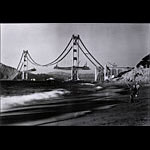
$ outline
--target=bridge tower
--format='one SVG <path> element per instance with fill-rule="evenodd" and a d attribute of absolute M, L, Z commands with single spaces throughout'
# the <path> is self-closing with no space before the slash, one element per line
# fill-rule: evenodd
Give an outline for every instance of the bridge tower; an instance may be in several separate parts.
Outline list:
<path fill-rule="evenodd" d="M 24 56 L 23 61 L 23 67 L 22 76 L 22 80 L 27 80 L 28 78 L 28 71 L 27 73 L 28 67 L 28 61 L 27 57 L 28 51 L 25 51 L 24 49 L 23 54 L 23 58 Z"/>
<path fill-rule="evenodd" d="M 73 49 L 73 55 L 72 59 L 73 57 L 72 63 L 71 78 L 71 80 L 75 81 L 79 80 L 79 71 L 78 73 L 79 69 L 78 71 L 79 63 L 79 45 L 78 47 L 79 43 L 79 37 L 80 39 L 79 35 L 74 35 L 72 36 L 73 42 L 73 47 L 72 45 Z"/>

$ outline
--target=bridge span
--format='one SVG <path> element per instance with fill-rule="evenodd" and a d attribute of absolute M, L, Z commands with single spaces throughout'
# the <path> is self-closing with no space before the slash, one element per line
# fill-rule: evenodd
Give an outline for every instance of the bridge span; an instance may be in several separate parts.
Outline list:
<path fill-rule="evenodd" d="M 103 82 L 104 80 L 104 68 L 101 64 L 91 53 L 87 48 L 81 39 L 79 35 L 72 35 L 71 39 L 70 40 L 65 48 L 59 56 L 54 60 L 46 64 L 40 64 L 36 62 L 30 54 L 28 50 L 24 50 L 20 59 L 20 61 L 18 65 L 17 70 L 21 72 L 22 74 L 22 80 L 28 80 L 28 73 L 36 70 L 35 68 L 31 69 L 28 68 L 28 64 L 30 63 L 34 65 L 35 66 L 45 67 L 54 66 L 54 69 L 63 70 L 70 70 L 71 74 L 71 79 L 69 80 L 76 81 L 80 80 L 79 77 L 79 71 L 82 70 L 90 70 L 90 67 L 87 66 L 87 64 L 83 66 L 80 66 L 80 53 L 81 51 L 95 68 L 95 81 L 98 82 Z M 71 65 L 66 67 L 62 66 L 58 66 L 58 63 L 64 60 L 65 57 L 72 52 L 72 56 L 71 61 L 72 61 Z"/>

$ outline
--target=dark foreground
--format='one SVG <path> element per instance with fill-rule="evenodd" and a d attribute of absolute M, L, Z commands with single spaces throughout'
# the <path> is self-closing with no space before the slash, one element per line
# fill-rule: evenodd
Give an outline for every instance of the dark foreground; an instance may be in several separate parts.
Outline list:
<path fill-rule="evenodd" d="M 3 108 L 1 115 L 0 125 L 20 125 L 53 126 L 114 126 L 137 126 L 150 125 L 150 109 L 149 105 L 150 95 L 150 86 L 146 86 L 141 87 L 139 96 L 136 99 L 137 102 L 132 104 L 128 103 L 130 94 L 128 88 L 124 86 L 118 86 L 110 85 L 103 88 L 97 85 L 91 84 L 80 84 L 76 85 L 72 85 L 66 86 L 60 89 L 61 88 L 57 85 L 58 87 L 53 88 L 48 85 L 39 87 L 36 84 L 34 87 L 23 85 L 19 85 L 19 91 L 17 84 L 16 87 L 9 85 L 1 86 L 2 92 L 1 94 L 3 98 L 1 103 Z M 15 105 L 11 102 L 15 100 Z M 41 99 L 39 98 L 41 95 Z"/>
<path fill-rule="evenodd" d="M 123 103 L 110 107 L 112 108 L 107 109 L 107 107 L 105 107 L 97 109 L 96 108 L 94 112 L 88 112 L 90 113 L 85 116 L 83 116 L 73 119 L 67 120 L 51 123 L 44 123 L 40 125 L 47 126 L 150 126 L 150 102 L 149 104 L 150 99 L 150 95 L 149 90 L 150 92 L 150 87 L 146 88 L 142 88 L 139 97 L 135 100 L 137 100 L 137 102 L 132 104 L 128 103 Z"/>
<path fill-rule="evenodd" d="M 107 107 L 100 108 L 95 109 L 95 111 L 91 112 L 90 112 L 84 116 L 78 117 L 78 118 L 61 121 L 52 123 L 44 123 L 40 125 L 47 126 L 150 126 L 150 102 L 149 104 L 150 99 L 150 95 L 149 90 L 150 92 L 150 87 L 148 88 L 142 88 L 140 92 L 141 92 L 138 98 L 137 97 L 137 102 L 132 104 L 128 103 L 122 103 L 111 107 L 107 109 Z"/>
<path fill-rule="evenodd" d="M 148 111 L 150 111 L 147 101 L 148 100 L 143 100 L 143 102 L 135 104 L 122 104 L 115 107 L 109 109 L 99 110 L 85 116 L 79 118 L 73 119 L 68 120 L 59 122 L 51 123 L 46 123 L 42 125 L 45 126 L 150 126 L 150 116 Z"/>

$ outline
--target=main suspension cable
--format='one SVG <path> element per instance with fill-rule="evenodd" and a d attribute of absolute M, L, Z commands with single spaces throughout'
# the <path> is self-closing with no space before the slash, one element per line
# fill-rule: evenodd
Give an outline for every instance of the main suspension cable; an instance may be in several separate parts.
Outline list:
<path fill-rule="evenodd" d="M 60 59 L 60 58 L 66 51 L 72 41 L 72 37 L 71 39 L 62 53 L 53 61 L 47 64 L 43 65 L 39 64 L 35 61 L 34 60 L 31 56 L 29 52 L 28 55 L 32 61 L 33 62 L 37 65 L 40 66 L 47 67 L 45 66 L 54 65 L 52 64 L 56 62 L 56 61 Z M 68 54 L 68 53 L 67 52 L 67 54 Z M 66 56 L 66 55 L 65 54 L 65 56 Z M 64 58 L 64 57 L 63 56 L 63 58 Z"/>
<path fill-rule="evenodd" d="M 55 60 L 48 64 L 47 64 L 43 66 L 48 66 L 56 62 L 65 52 L 69 46 L 73 39 L 71 37 L 71 39 L 64 50 Z M 67 54 L 68 54 L 68 53 L 67 52 Z"/>
<path fill-rule="evenodd" d="M 83 53 L 90 61 L 96 68 L 97 66 L 96 65 L 89 57 L 83 50 L 79 44 L 78 43 L 79 48 Z"/>
<path fill-rule="evenodd" d="M 67 53 L 60 59 L 52 64 L 50 65 L 54 65 L 60 62 L 61 61 L 68 55 L 72 48 L 72 46 L 71 46 Z M 27 58 L 31 64 L 32 63 L 34 65 L 40 66 L 38 65 L 40 64 L 35 63 L 30 57 L 30 54 L 28 59 L 28 56 Z M 46 65 L 39 65 L 41 66 L 45 66 Z"/>
<path fill-rule="evenodd" d="M 81 39 L 79 38 L 80 41 L 83 46 L 93 59 L 103 68 L 104 68 L 97 60 L 89 51 L 86 47 Z"/>
<path fill-rule="evenodd" d="M 31 56 L 29 52 L 28 54 L 29 58 L 28 59 L 30 58 L 32 62 L 31 63 L 38 66 L 43 66 L 43 65 L 36 63 Z"/>
<path fill-rule="evenodd" d="M 72 46 L 71 46 L 68 52 L 58 61 L 50 65 L 54 65 L 60 62 L 61 61 L 68 55 L 72 48 Z"/>
<path fill-rule="evenodd" d="M 27 59 L 30 63 L 34 65 L 38 66 L 40 65 L 37 65 L 31 60 L 27 57 Z"/>

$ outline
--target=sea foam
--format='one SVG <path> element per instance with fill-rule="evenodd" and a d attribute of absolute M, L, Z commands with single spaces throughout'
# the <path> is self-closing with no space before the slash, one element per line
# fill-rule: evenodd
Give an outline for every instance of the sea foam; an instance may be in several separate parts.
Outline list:
<path fill-rule="evenodd" d="M 57 89 L 55 90 L 54 90 L 46 92 L 32 93 L 32 94 L 17 96 L 2 96 L 1 99 L 2 110 L 0 111 L 4 112 L 3 111 L 8 109 L 11 108 L 18 106 L 22 106 L 27 105 L 33 101 L 38 103 L 39 100 L 52 100 L 58 98 L 63 95 L 67 94 L 71 93 L 70 92 L 64 89 Z"/>

